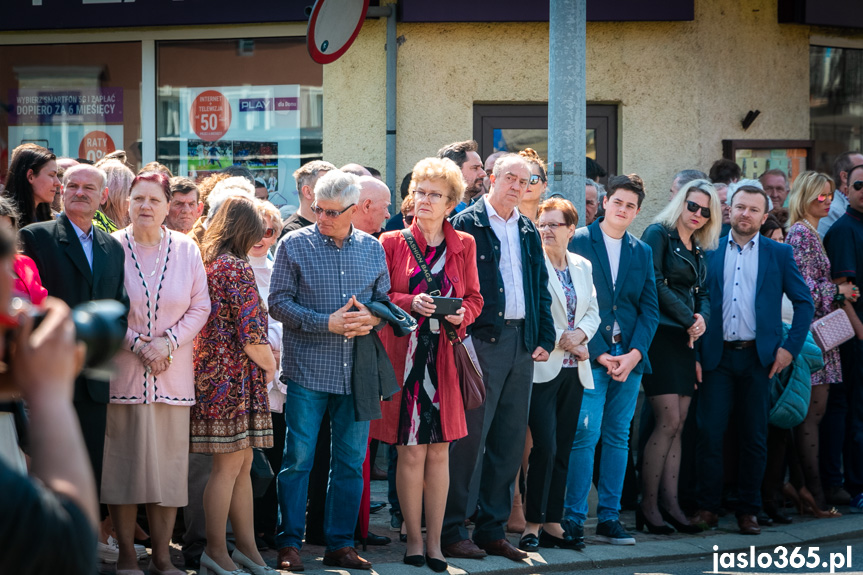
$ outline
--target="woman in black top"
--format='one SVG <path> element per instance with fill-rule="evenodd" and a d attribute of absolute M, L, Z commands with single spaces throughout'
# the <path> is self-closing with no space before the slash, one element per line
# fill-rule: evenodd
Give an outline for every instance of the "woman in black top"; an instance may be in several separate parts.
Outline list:
<path fill-rule="evenodd" d="M 643 375 L 643 387 L 655 415 L 656 425 L 645 446 L 642 467 L 642 500 L 637 512 L 637 527 L 640 531 L 645 524 L 651 533 L 667 534 L 673 531 L 662 520 L 667 520 L 681 532 L 698 532 L 700 528 L 692 526 L 679 506 L 677 494 L 677 478 L 679 473 L 681 449 L 680 437 L 696 382 L 696 361 L 694 343 L 705 332 L 709 311 L 708 293 L 705 286 L 706 266 L 702 250 L 715 249 L 722 221 L 720 203 L 714 187 L 706 180 L 696 180 L 684 186 L 644 232 L 642 239 L 652 248 L 660 312 L 660 323 L 648 353 L 653 373 Z"/>

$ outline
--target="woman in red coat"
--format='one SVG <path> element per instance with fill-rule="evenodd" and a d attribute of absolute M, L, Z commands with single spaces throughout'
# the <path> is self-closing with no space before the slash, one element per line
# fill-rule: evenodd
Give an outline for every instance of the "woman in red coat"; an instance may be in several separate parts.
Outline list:
<path fill-rule="evenodd" d="M 426 158 L 414 167 L 409 196 L 415 203 L 414 221 L 409 228 L 443 297 L 462 298 L 462 306 L 452 315 L 432 317 L 435 309 L 425 277 L 400 230 L 386 233 L 379 238 L 385 250 L 391 281 L 390 300 L 418 319 L 419 328 L 409 336 L 396 338 L 389 327 L 381 331 L 381 337 L 403 389 L 390 401 L 382 402 L 382 420 L 373 426 L 372 437 L 397 446 L 398 460 L 396 483 L 407 532 L 406 564 L 420 566 L 426 563 L 437 572 L 447 568 L 440 546 L 440 536 L 449 483 L 448 454 L 449 443 L 467 435 L 464 411 L 452 347 L 441 322 L 449 322 L 463 338 L 466 328 L 479 314 L 483 306 L 476 266 L 476 248 L 473 237 L 453 229 L 445 217 L 461 200 L 464 190 L 461 170 L 449 159 Z M 424 557 L 421 529 L 424 497 L 428 548 Z"/>

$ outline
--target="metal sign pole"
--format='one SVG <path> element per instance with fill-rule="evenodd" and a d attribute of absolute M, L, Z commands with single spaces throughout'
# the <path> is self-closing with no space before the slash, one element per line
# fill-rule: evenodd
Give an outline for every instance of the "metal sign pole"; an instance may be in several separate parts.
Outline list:
<path fill-rule="evenodd" d="M 549 193 L 559 194 L 573 203 L 579 214 L 579 227 L 584 225 L 585 201 L 586 115 L 586 0 L 550 0 L 549 35 L 549 85 L 548 108 L 549 168 Z"/>

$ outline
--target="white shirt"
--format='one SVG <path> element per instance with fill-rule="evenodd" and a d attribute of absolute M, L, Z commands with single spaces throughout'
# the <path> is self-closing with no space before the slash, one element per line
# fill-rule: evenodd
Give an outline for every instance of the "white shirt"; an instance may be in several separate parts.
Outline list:
<path fill-rule="evenodd" d="M 93 242 L 94 232 L 92 223 L 88 233 L 83 232 L 70 218 L 69 221 L 75 231 L 80 242 L 89 265 L 91 272 L 93 265 Z"/>
<path fill-rule="evenodd" d="M 264 303 L 268 300 L 271 278 L 274 262 L 266 256 L 260 257 L 254 257 L 250 255 L 249 260 L 253 270 L 260 297 Z M 277 365 L 273 382 L 268 384 L 268 392 L 270 412 L 282 413 L 285 403 L 287 387 L 280 379 L 281 365 Z M 277 350 L 281 349 L 283 330 L 282 323 L 269 316 L 268 321 L 268 337 L 271 347 Z"/>
<path fill-rule="evenodd" d="M 756 339 L 756 324 L 755 303 L 759 258 L 759 240 L 760 234 L 756 233 L 754 237 L 742 248 L 734 241 L 733 236 L 729 234 L 726 248 L 723 282 L 723 306 L 722 310 L 723 336 L 725 341 L 750 341 Z"/>
<path fill-rule="evenodd" d="M 488 200 L 484 199 L 491 226 L 501 244 L 499 268 L 504 283 L 505 305 L 504 319 L 525 319 L 525 305 L 523 281 L 521 245 L 519 226 L 519 213 L 517 208 L 513 208 L 511 215 L 506 221 L 501 217 Z"/>
<path fill-rule="evenodd" d="M 600 227 L 608 256 L 613 288 L 616 288 L 616 283 L 619 267 L 620 258 L 623 238 L 613 238 L 606 234 Z M 619 325 L 616 320 L 614 321 L 612 335 L 615 336 L 619 335 L 621 332 Z"/>

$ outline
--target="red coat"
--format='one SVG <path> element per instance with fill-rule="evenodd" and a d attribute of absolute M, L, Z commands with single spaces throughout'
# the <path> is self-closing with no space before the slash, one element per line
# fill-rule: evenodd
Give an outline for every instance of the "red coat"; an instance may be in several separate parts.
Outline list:
<path fill-rule="evenodd" d="M 476 246 L 473 236 L 455 230 L 449 222 L 444 221 L 444 231 L 446 246 L 444 270 L 454 289 L 453 297 L 462 297 L 465 313 L 463 322 L 457 329 L 460 337 L 464 337 L 466 327 L 472 323 L 479 314 L 483 305 L 483 299 L 479 291 L 479 284 L 476 262 Z M 436 363 L 438 375 L 438 389 L 443 436 L 446 441 L 453 441 L 467 435 L 464 411 L 457 372 L 455 367 L 452 348 L 445 331 L 441 329 Z M 380 238 L 386 257 L 391 283 L 389 295 L 392 302 L 410 313 L 411 303 L 415 295 L 409 293 L 409 280 L 418 266 L 400 230 L 384 233 Z M 371 422 L 371 437 L 393 445 L 397 441 L 401 399 L 401 392 L 397 392 L 389 401 L 381 401 L 382 419 Z M 396 338 L 388 325 L 380 333 L 380 337 L 387 351 L 400 386 L 404 385 L 404 373 L 409 336 Z M 415 222 L 409 227 L 421 252 L 425 252 L 426 240 Z"/>

